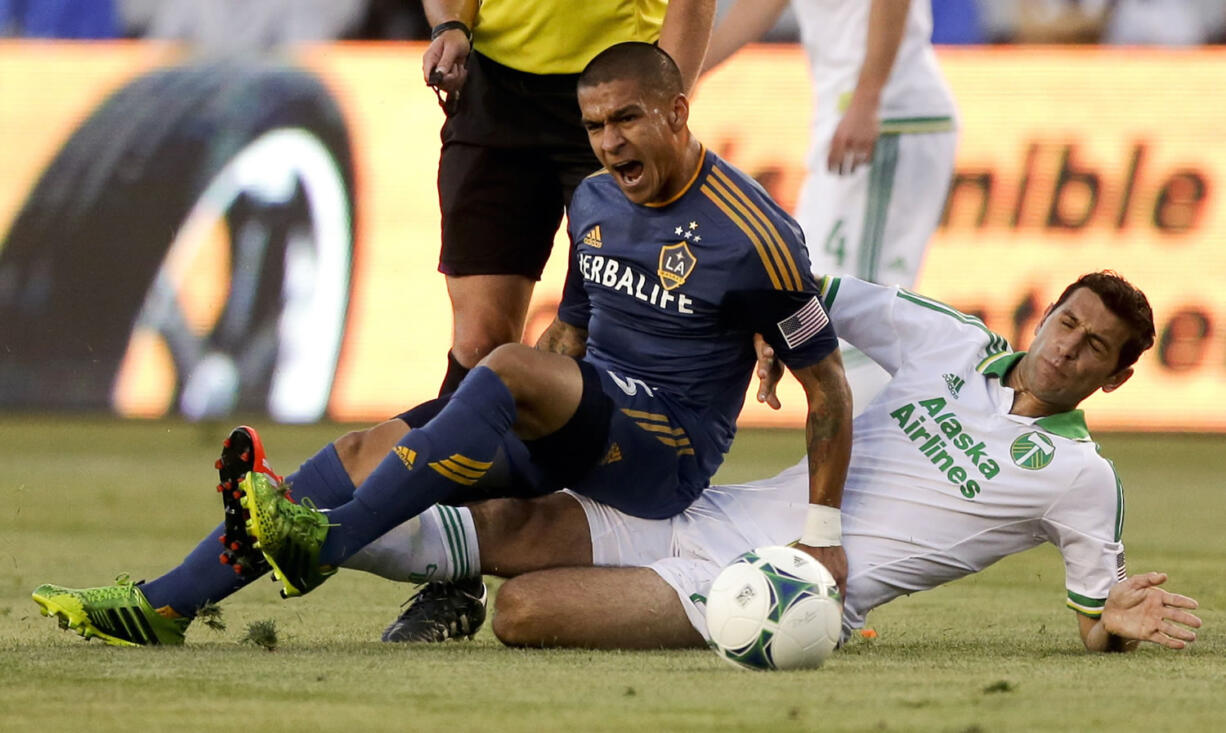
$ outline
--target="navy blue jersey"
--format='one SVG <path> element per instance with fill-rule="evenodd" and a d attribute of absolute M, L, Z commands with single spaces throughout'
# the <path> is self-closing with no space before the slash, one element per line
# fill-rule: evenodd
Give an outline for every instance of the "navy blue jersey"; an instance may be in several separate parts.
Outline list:
<path fill-rule="evenodd" d="M 762 332 L 788 367 L 799 368 L 815 364 L 836 349 L 837 339 L 818 298 L 799 226 L 757 183 L 708 150 L 695 177 L 680 195 L 663 205 L 643 206 L 628 201 L 607 172 L 591 176 L 576 189 L 568 214 L 574 256 L 558 318 L 588 331 L 586 360 L 627 380 L 638 380 L 662 395 L 694 446 L 700 467 L 709 479 L 729 447 L 755 361 L 751 334 Z"/>

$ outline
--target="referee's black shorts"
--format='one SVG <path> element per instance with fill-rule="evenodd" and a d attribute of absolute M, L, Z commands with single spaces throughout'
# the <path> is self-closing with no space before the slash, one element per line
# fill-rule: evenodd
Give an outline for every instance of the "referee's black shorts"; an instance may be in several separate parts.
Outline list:
<path fill-rule="evenodd" d="M 591 151 L 578 108 L 575 75 L 533 75 L 505 67 L 474 52 L 469 57 L 467 80 L 443 127 L 438 187 L 442 217 L 442 243 L 439 270 L 448 275 L 515 274 L 539 280 L 565 209 L 577 184 L 601 166 Z"/>

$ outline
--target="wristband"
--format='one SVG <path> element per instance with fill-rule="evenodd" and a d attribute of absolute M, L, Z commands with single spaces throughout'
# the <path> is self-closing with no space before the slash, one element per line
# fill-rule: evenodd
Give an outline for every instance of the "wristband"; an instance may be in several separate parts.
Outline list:
<path fill-rule="evenodd" d="M 446 32 L 453 29 L 459 29 L 465 34 L 466 38 L 470 45 L 472 41 L 472 32 L 468 25 L 462 21 L 458 20 L 449 20 L 438 24 L 432 28 L 430 36 L 432 41 L 436 39 L 441 35 Z"/>
<path fill-rule="evenodd" d="M 809 504 L 804 531 L 800 539 L 800 543 L 812 547 L 828 547 L 841 545 L 841 512 L 840 508 L 821 505 Z"/>

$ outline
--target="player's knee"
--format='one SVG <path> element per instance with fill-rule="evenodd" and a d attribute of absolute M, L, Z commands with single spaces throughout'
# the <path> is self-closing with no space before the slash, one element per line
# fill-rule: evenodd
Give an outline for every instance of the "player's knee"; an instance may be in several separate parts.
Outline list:
<path fill-rule="evenodd" d="M 522 344 L 503 344 L 492 350 L 486 357 L 481 360 L 479 365 L 493 370 L 509 387 L 532 378 L 535 368 L 530 358 L 533 354 L 528 354 L 524 352 L 535 352 L 535 350 Z"/>
<path fill-rule="evenodd" d="M 368 431 L 352 431 L 340 437 L 333 442 L 334 447 L 347 473 L 353 474 L 360 461 L 365 440 Z"/>
<path fill-rule="evenodd" d="M 471 367 L 479 363 L 499 347 L 506 344 L 518 340 L 518 335 L 510 328 L 489 328 L 483 329 L 471 328 L 461 332 L 457 331 L 451 350 L 457 361 L 466 366 Z"/>
<path fill-rule="evenodd" d="M 510 646 L 529 646 L 540 645 L 544 642 L 541 631 L 544 620 L 543 608 L 537 595 L 531 592 L 529 583 L 517 577 L 507 581 L 500 587 L 496 596 L 492 628 L 494 635 L 503 643 Z"/>
<path fill-rule="evenodd" d="M 515 309 L 486 308 L 464 309 L 455 310 L 452 352 L 461 363 L 471 367 L 489 355 L 500 346 L 508 344 L 519 344 L 524 326 L 522 319 L 514 315 Z"/>
<path fill-rule="evenodd" d="M 360 485 L 386 455 L 409 430 L 408 425 L 399 419 L 393 419 L 365 430 L 349 432 L 334 441 L 333 445 L 344 469 L 355 485 Z"/>

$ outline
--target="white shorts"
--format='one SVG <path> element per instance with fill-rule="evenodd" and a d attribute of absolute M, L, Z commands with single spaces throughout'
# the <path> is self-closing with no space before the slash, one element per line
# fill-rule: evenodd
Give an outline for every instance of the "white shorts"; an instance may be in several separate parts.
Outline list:
<path fill-rule="evenodd" d="M 568 491 L 583 507 L 590 527 L 594 565 L 649 567 L 677 592 L 692 625 L 704 638 L 708 638 L 705 616 L 706 594 L 716 575 L 738 555 L 757 546 L 787 544 L 798 539 L 802 532 L 808 505 L 807 463 L 803 461 L 775 477 L 741 485 L 710 487 L 680 515 L 666 520 L 647 520 L 628 515 L 585 497 Z"/>
<path fill-rule="evenodd" d="M 878 138 L 871 166 L 862 166 L 847 177 L 828 172 L 823 151 L 820 161 L 813 160 L 799 196 L 796 217 L 805 234 L 814 275 L 851 275 L 877 283 L 914 286 L 926 248 L 942 214 L 954 167 L 957 133 L 949 132 L 883 134 Z M 824 128 L 813 132 L 828 142 L 834 130 Z"/>

